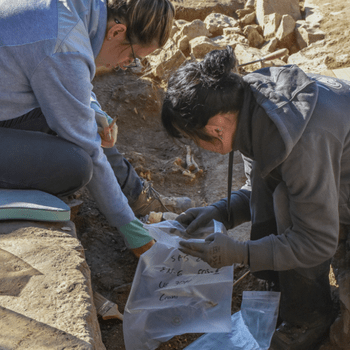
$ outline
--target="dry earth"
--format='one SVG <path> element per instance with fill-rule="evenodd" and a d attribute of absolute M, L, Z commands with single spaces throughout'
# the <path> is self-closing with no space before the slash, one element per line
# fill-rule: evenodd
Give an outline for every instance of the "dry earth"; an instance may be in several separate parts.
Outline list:
<path fill-rule="evenodd" d="M 185 146 L 168 138 L 160 125 L 159 114 L 162 92 L 154 82 L 140 78 L 128 71 L 120 71 L 95 77 L 94 89 L 104 109 L 113 117 L 117 115 L 119 131 L 118 140 L 118 149 L 129 159 L 140 175 L 152 180 L 155 188 L 164 195 L 190 196 L 198 206 L 206 205 L 226 196 L 227 168 L 227 156 L 214 155 L 199 149 L 192 143 L 191 148 L 197 162 L 204 171 L 202 176 L 194 180 L 174 171 L 172 164 L 176 157 L 185 158 L 186 152 Z M 83 203 L 74 221 L 76 225 L 79 237 L 86 251 L 87 262 L 91 269 L 93 289 L 118 304 L 122 313 L 126 302 L 138 261 L 126 248 L 117 230 L 109 226 L 86 191 L 82 190 L 78 195 Z M 320 20 L 320 29 L 326 33 L 326 39 L 303 50 L 304 60 L 299 63 L 304 70 L 318 72 L 322 70 L 350 66 L 350 57 L 348 51 L 350 39 L 349 30 L 350 0 L 318 0 L 317 5 L 324 18 Z M 99 321 L 106 350 L 125 349 L 123 341 L 122 322 L 118 320 L 108 321 Z M 250 275 L 233 290 L 232 313 L 239 310 L 243 290 L 259 290 L 263 287 L 260 281 Z M 199 335 L 186 334 L 175 338 L 161 345 L 158 349 L 183 349 Z M 238 189 L 244 182 L 243 168 L 240 158 L 236 156 L 233 184 Z M 247 239 L 249 224 L 230 233 L 242 239 Z M 235 278 L 239 278 L 247 269 L 239 265 L 235 270 Z M 338 350 L 325 341 L 321 350 Z M 317 58 L 321 63 L 315 63 Z"/>

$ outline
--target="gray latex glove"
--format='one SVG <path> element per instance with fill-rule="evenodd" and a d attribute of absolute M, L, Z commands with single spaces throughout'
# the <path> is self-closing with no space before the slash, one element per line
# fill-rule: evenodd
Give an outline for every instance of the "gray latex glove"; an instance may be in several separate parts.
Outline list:
<path fill-rule="evenodd" d="M 212 206 L 205 207 L 200 207 L 188 209 L 188 210 L 177 217 L 176 219 L 182 226 L 186 227 L 186 233 L 190 235 L 194 233 L 200 228 L 205 226 L 213 219 L 220 222 L 224 223 L 222 215 L 220 211 L 216 207 Z"/>
<path fill-rule="evenodd" d="M 205 242 L 193 243 L 195 242 L 180 241 L 179 243 L 181 247 L 179 250 L 186 254 L 201 258 L 204 261 L 214 268 L 220 268 L 224 266 L 230 266 L 236 263 L 241 263 L 248 264 L 248 243 L 236 241 L 224 234 L 220 233 L 213 233 L 206 238 Z"/>

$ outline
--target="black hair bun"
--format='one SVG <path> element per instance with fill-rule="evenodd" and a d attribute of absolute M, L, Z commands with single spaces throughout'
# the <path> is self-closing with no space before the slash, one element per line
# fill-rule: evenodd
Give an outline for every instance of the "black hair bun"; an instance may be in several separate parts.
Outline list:
<path fill-rule="evenodd" d="M 213 79 L 219 80 L 220 79 L 231 72 L 231 71 L 236 70 L 237 65 L 237 61 L 233 50 L 231 46 L 227 46 L 227 48 L 223 50 L 215 50 L 208 53 L 204 58 L 201 64 L 202 73 Z"/>

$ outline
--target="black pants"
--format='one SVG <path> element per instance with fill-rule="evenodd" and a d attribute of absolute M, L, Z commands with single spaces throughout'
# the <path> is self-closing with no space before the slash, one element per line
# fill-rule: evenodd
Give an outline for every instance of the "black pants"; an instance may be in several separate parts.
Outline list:
<path fill-rule="evenodd" d="M 90 180 L 92 176 L 92 161 L 90 156 L 86 152 L 76 145 L 57 136 L 49 127 L 40 109 L 38 108 L 18 118 L 0 122 L 0 143 L 1 147 L 0 160 L 0 188 L 7 189 L 34 189 L 43 191 L 58 196 L 68 196 L 87 184 Z"/>
<path fill-rule="evenodd" d="M 280 318 L 284 321 L 296 325 L 305 325 L 328 318 L 333 307 L 332 303 L 329 279 L 330 264 L 331 260 L 328 260 L 315 267 L 309 268 L 300 268 L 284 271 L 260 271 L 253 274 L 258 278 L 272 282 L 278 287 L 281 292 L 280 309 Z M 289 209 L 288 196 L 283 185 L 279 185 L 273 193 L 258 176 L 253 183 L 253 187 L 252 196 L 257 196 L 252 199 L 252 203 L 256 203 L 263 198 L 265 206 L 251 206 L 252 216 L 251 240 L 256 240 L 274 233 L 276 234 L 281 233 L 291 224 L 289 213 Z"/>

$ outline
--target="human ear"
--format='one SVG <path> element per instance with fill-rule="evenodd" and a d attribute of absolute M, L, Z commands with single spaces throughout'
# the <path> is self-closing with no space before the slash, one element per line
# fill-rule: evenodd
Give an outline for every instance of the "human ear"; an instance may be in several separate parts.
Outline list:
<path fill-rule="evenodd" d="M 116 23 L 111 27 L 110 27 L 107 33 L 107 36 L 108 40 L 111 40 L 120 34 L 124 34 L 124 37 L 126 32 L 126 27 L 124 24 L 120 23 Z"/>

